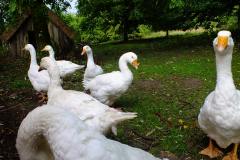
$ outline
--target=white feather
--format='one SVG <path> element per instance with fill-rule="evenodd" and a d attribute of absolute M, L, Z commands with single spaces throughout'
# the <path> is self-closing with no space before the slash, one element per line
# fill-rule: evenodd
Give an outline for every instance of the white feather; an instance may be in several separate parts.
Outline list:
<path fill-rule="evenodd" d="M 216 43 L 217 45 L 217 37 L 213 42 L 213 44 L 216 56 L 217 76 L 217 82 L 215 90 L 208 95 L 200 112 L 198 119 L 199 124 L 202 129 L 210 138 L 215 140 L 220 147 L 225 148 L 231 144 L 240 142 L 240 92 L 236 88 L 233 81 L 231 69 L 231 65 L 232 55 L 234 43 L 231 37 L 229 37 L 228 47 L 223 51 L 220 52 L 217 48 Z"/>
<path fill-rule="evenodd" d="M 72 74 L 78 70 L 84 68 L 84 65 L 79 65 L 74 63 L 70 61 L 62 60 L 57 60 L 56 62 L 59 68 L 60 72 L 60 77 L 65 77 Z M 50 45 L 46 45 L 42 51 L 47 51 L 49 52 L 49 56 L 53 59 L 55 60 L 55 53 L 53 49 Z"/>
<path fill-rule="evenodd" d="M 86 87 L 86 90 L 90 90 L 90 94 L 101 102 L 107 105 L 112 105 L 115 101 L 118 98 L 124 93 L 125 93 L 131 84 L 133 79 L 133 75 L 131 71 L 129 69 L 127 65 L 128 63 L 132 63 L 135 60 L 137 60 L 137 56 L 135 53 L 131 52 L 127 52 L 120 57 L 119 61 L 119 65 L 120 71 L 114 71 L 110 73 L 102 74 L 97 76 L 92 80 L 90 81 Z"/>
<path fill-rule="evenodd" d="M 46 70 L 38 71 L 39 69 L 39 65 L 37 64 L 36 53 L 35 49 L 32 44 L 28 44 L 23 48 L 28 51 L 29 51 L 31 58 L 30 66 L 28 72 L 28 76 L 31 83 L 34 89 L 39 92 L 42 91 L 47 91 L 49 86 L 50 80 L 50 78 L 48 72 Z"/>
<path fill-rule="evenodd" d="M 82 54 L 86 52 L 88 58 L 87 61 L 87 66 L 84 73 L 83 84 L 83 85 L 86 90 L 86 87 L 91 80 L 97 76 L 101 74 L 103 74 L 103 68 L 102 70 L 101 66 L 95 64 L 94 62 L 92 49 L 88 46 L 84 46 L 83 49 L 84 50 L 86 51 L 82 53 Z"/>
<path fill-rule="evenodd" d="M 83 121 L 79 120 L 77 116 L 64 109 L 60 107 L 42 106 L 43 107 L 38 107 L 29 113 L 22 122 L 19 128 L 16 143 L 16 147 L 19 154 L 21 160 L 92 160 L 160 160 L 147 152 L 140 149 L 136 148 L 108 139 L 100 133 L 93 130 L 86 125 Z"/>
<path fill-rule="evenodd" d="M 48 93 L 48 104 L 52 106 L 65 107 L 69 110 L 75 114 L 89 126 L 100 132 L 105 133 L 110 129 L 120 122 L 125 120 L 135 118 L 137 113 L 122 112 L 103 104 L 89 95 L 82 92 L 71 90 L 65 90 L 61 87 L 59 74 L 59 70 L 54 60 L 48 57 L 44 57 L 46 58 L 42 58 L 40 65 L 42 67 L 47 68 L 51 79 L 49 88 Z"/>

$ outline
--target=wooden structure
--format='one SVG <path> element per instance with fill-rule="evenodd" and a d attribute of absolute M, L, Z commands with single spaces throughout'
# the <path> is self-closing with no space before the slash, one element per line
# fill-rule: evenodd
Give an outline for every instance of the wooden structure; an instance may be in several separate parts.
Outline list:
<path fill-rule="evenodd" d="M 56 51 L 56 53 L 58 53 L 63 57 L 74 48 L 74 43 L 73 39 L 74 37 L 74 33 L 55 13 L 48 9 L 47 8 L 48 13 L 47 14 L 46 21 L 45 26 L 39 29 L 39 27 L 35 20 L 34 22 L 33 15 L 31 12 L 26 13 L 21 17 L 20 17 L 15 26 L 10 28 L 3 32 L 1 36 L 1 38 L 2 42 L 7 43 L 9 46 L 9 50 L 11 55 L 14 56 L 19 56 L 24 57 L 24 55 L 26 55 L 22 49 L 25 45 L 25 44 L 30 43 L 34 45 L 37 50 L 39 50 L 47 44 L 52 44 Z M 46 35 L 45 31 L 46 33 L 47 31 L 47 39 L 46 36 L 43 39 L 43 32 Z"/>

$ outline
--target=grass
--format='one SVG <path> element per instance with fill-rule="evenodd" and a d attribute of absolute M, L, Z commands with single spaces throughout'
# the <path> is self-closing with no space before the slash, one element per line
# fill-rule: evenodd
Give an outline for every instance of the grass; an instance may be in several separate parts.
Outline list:
<path fill-rule="evenodd" d="M 151 39 L 138 41 L 131 41 L 128 43 L 109 43 L 97 45 L 92 47 L 96 61 L 100 63 L 106 72 L 109 72 L 118 69 L 118 60 L 121 54 L 128 51 L 136 52 L 141 64 L 139 69 L 135 70 L 131 67 L 134 74 L 134 78 L 133 83 L 129 89 L 115 104 L 115 106 L 121 107 L 126 111 L 138 112 L 138 118 L 124 123 L 119 127 L 118 135 L 115 137 L 110 135 L 111 138 L 127 144 L 145 149 L 159 157 L 160 151 L 169 151 L 174 154 L 180 159 L 184 159 L 188 158 L 193 160 L 208 159 L 197 154 L 201 149 L 207 145 L 207 139 L 205 134 L 198 128 L 197 121 L 199 110 L 208 94 L 214 89 L 216 79 L 215 58 L 213 50 L 211 45 L 213 37 L 210 37 L 206 34 L 188 34 L 184 35 L 175 35 L 171 36 L 167 39 L 163 37 L 155 39 Z M 29 59 L 18 59 L 14 64 L 6 66 L 2 65 L 4 68 L 0 69 L 2 72 L 0 79 L 1 85 L 13 91 L 26 88 L 31 88 L 30 83 L 24 79 L 27 72 L 28 63 Z M 66 79 L 64 83 L 64 89 L 82 90 L 82 72 L 77 72 L 76 74 Z M 233 58 L 233 72 L 235 83 L 239 89 L 240 83 L 240 78 L 239 74 L 240 70 L 239 50 L 235 47 Z"/>
<path fill-rule="evenodd" d="M 168 39 L 164 38 L 126 43 L 127 44 L 107 44 L 93 47 L 95 56 L 103 61 L 103 67 L 108 71 L 117 69 L 117 60 L 120 55 L 127 51 L 133 51 L 138 54 L 141 64 L 139 70 L 134 71 L 134 79 L 133 84 L 126 94 L 119 99 L 116 103 L 120 106 L 125 106 L 128 111 L 133 111 L 138 112 L 138 118 L 132 121 L 126 122 L 117 138 L 119 140 L 126 143 L 130 143 L 128 137 L 126 137 L 126 128 L 130 128 L 140 134 L 145 135 L 152 131 L 151 137 L 156 139 L 158 145 L 150 148 L 150 152 L 158 156 L 160 150 L 166 150 L 175 154 L 179 157 L 191 157 L 191 159 L 198 159 L 205 158 L 197 154 L 207 143 L 206 135 L 197 127 L 197 118 L 199 110 L 208 94 L 214 89 L 216 79 L 215 58 L 213 50 L 211 45 L 213 38 L 209 37 L 205 34 L 188 34 L 182 35 L 172 36 Z M 233 58 L 233 74 L 237 87 L 240 81 L 238 75 L 240 71 L 240 64 L 238 52 L 235 46 L 235 52 Z M 155 115 L 160 113 L 160 117 Z"/>
<path fill-rule="evenodd" d="M 185 30 L 187 31 L 177 30 L 173 30 L 169 31 L 169 35 L 171 36 L 182 35 L 186 36 L 186 34 L 199 34 L 199 35 L 205 32 L 206 31 L 202 28 L 198 28 L 200 29 Z M 166 32 L 162 31 L 158 31 L 160 32 L 151 32 L 143 36 L 144 39 L 163 37 L 166 36 Z"/>

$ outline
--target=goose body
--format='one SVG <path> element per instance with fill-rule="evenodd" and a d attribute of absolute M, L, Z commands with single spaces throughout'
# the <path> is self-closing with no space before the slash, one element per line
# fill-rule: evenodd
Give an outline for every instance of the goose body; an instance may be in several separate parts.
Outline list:
<path fill-rule="evenodd" d="M 116 125 L 120 122 L 125 120 L 135 118 L 137 113 L 123 112 L 119 111 L 108 106 L 103 104 L 89 95 L 82 92 L 71 90 L 65 90 L 61 87 L 59 74 L 59 70 L 54 60 L 48 57 L 46 57 L 41 60 L 40 66 L 47 69 L 51 78 L 48 93 L 48 104 L 51 106 L 65 107 L 69 110 L 75 114 L 89 126 L 94 129 L 102 133 L 106 133 L 110 128 L 116 135 Z"/>
<path fill-rule="evenodd" d="M 97 76 L 101 74 L 103 74 L 103 68 L 102 70 L 101 66 L 95 64 L 94 62 L 92 49 L 88 46 L 84 46 L 83 48 L 82 55 L 87 54 L 87 66 L 84 73 L 83 84 L 83 85 L 86 90 L 86 87 L 91 80 Z"/>
<path fill-rule="evenodd" d="M 74 63 L 70 61 L 64 60 L 57 60 L 56 63 L 59 68 L 60 72 L 60 77 L 65 77 L 72 74 L 78 70 L 84 68 L 84 65 L 79 65 Z M 49 53 L 49 57 L 55 60 L 55 53 L 53 49 L 50 45 L 46 45 L 42 50 L 43 51 L 48 51 Z"/>
<path fill-rule="evenodd" d="M 240 141 L 240 92 L 236 88 L 232 76 L 231 67 L 232 55 L 234 43 L 231 37 L 231 33 L 226 31 L 222 31 L 224 32 L 219 32 L 218 37 L 213 41 L 213 45 L 215 52 L 216 56 L 217 78 L 217 82 L 215 90 L 208 95 L 205 101 L 203 106 L 200 111 L 198 118 L 198 121 L 201 128 L 211 139 L 214 139 L 221 148 L 227 148 L 231 143 L 238 144 Z M 220 43 L 221 43 L 221 36 L 229 37 L 228 38 L 226 46 L 222 47 Z"/>
<path fill-rule="evenodd" d="M 131 84 L 133 79 L 133 75 L 129 68 L 127 64 L 129 63 L 133 65 L 133 66 L 137 68 L 139 64 L 137 61 L 137 56 L 135 53 L 131 52 L 127 52 L 120 57 L 119 61 L 119 65 L 120 71 L 114 71 L 110 73 L 102 74 L 97 76 L 89 82 L 86 88 L 86 90 L 90 90 L 90 94 L 101 102 L 107 105 L 112 105 L 115 101 L 118 98 L 124 93 L 125 93 Z"/>
<path fill-rule="evenodd" d="M 38 107 L 32 111 L 25 117 L 20 126 L 18 132 L 16 143 L 16 147 L 19 154 L 21 160 L 141 160 L 160 160 L 147 152 L 140 149 L 136 148 L 108 139 L 100 133 L 95 131 L 90 128 L 74 114 L 60 107 L 42 106 L 43 107 Z"/>
<path fill-rule="evenodd" d="M 48 89 L 50 81 L 50 78 L 48 72 L 45 70 L 38 72 L 39 68 L 39 65 L 37 64 L 36 53 L 35 49 L 32 44 L 27 44 L 26 46 L 25 44 L 24 50 L 25 50 L 29 51 L 31 59 L 30 66 L 28 72 L 28 76 L 31 83 L 34 89 L 39 92 L 41 91 L 45 91 L 45 93 Z"/>

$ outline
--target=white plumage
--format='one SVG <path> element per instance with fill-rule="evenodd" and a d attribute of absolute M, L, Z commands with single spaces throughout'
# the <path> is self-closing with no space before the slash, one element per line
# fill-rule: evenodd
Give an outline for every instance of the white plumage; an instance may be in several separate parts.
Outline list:
<path fill-rule="evenodd" d="M 83 85 L 86 90 L 86 87 L 91 80 L 97 76 L 103 73 L 103 68 L 102 70 L 101 66 L 95 64 L 94 61 L 92 49 L 88 46 L 84 46 L 83 48 L 82 55 L 87 54 L 87 66 L 84 73 L 83 84 Z"/>
<path fill-rule="evenodd" d="M 135 53 L 131 52 L 127 52 L 120 57 L 119 61 L 119 65 L 120 71 L 114 71 L 110 73 L 102 74 L 97 76 L 92 80 L 90 81 L 86 87 L 86 90 L 90 90 L 90 94 L 101 102 L 107 105 L 112 105 L 115 101 L 118 98 L 124 93 L 125 93 L 131 84 L 133 79 L 133 75 L 129 68 L 128 67 L 128 63 L 132 64 L 135 68 L 138 68 L 139 64 L 137 61 L 137 56 Z"/>
<path fill-rule="evenodd" d="M 93 130 L 86 125 L 83 121 L 79 120 L 77 116 L 60 107 L 42 106 L 43 107 L 38 107 L 29 113 L 22 122 L 19 128 L 16 143 L 16 147 L 19 154 L 21 160 L 92 160 L 160 160 L 147 152 L 137 148 L 131 147 L 127 145 L 108 139 L 100 133 Z"/>
<path fill-rule="evenodd" d="M 28 72 L 28 76 L 31 83 L 34 89 L 39 92 L 41 91 L 45 91 L 45 93 L 48 89 L 50 81 L 50 78 L 48 72 L 45 70 L 38 72 L 39 68 L 39 65 L 37 64 L 36 53 L 35 49 L 32 44 L 28 44 L 22 49 L 29 51 L 31 59 L 30 66 Z"/>
<path fill-rule="evenodd" d="M 229 146 L 230 144 L 235 143 L 235 144 L 240 142 L 240 92 L 236 88 L 232 76 L 231 67 L 232 55 L 234 43 L 231 37 L 231 33 L 227 31 L 222 31 L 218 33 L 218 37 L 213 41 L 213 45 L 216 56 L 217 78 L 217 82 L 215 90 L 208 95 L 206 99 L 198 117 L 198 121 L 201 128 L 210 138 L 215 140 L 220 147 L 225 148 Z M 227 36 L 226 46 L 222 39 L 223 35 L 226 39 Z M 223 44 L 218 44 L 222 42 Z"/>
<path fill-rule="evenodd" d="M 60 75 L 61 77 L 65 77 L 72 74 L 76 71 L 80 69 L 84 68 L 84 65 L 79 65 L 74 63 L 70 61 L 62 60 L 57 60 L 56 62 L 58 66 L 60 71 Z M 46 45 L 42 50 L 43 51 L 48 51 L 49 53 L 49 57 L 50 57 L 55 60 L 55 53 L 53 49 L 50 45 Z"/>
<path fill-rule="evenodd" d="M 113 133 L 116 134 L 116 125 L 120 122 L 125 120 L 135 118 L 137 113 L 123 112 L 119 111 L 108 106 L 103 104 L 89 95 L 82 92 L 71 90 L 65 90 L 61 87 L 59 74 L 59 70 L 54 60 L 48 57 L 44 57 L 41 61 L 40 66 L 48 70 L 51 79 L 49 88 L 48 93 L 48 104 L 52 106 L 65 107 L 69 110 L 75 114 L 89 126 L 100 132 L 105 133 L 110 129 L 112 129 Z"/>

